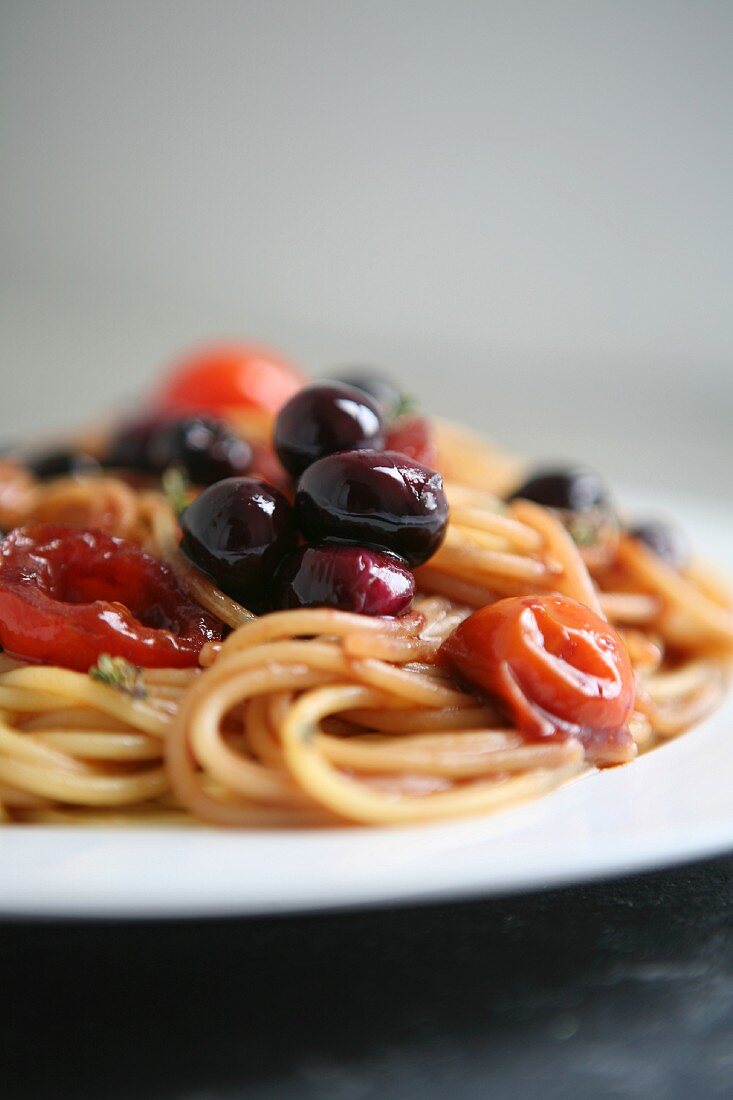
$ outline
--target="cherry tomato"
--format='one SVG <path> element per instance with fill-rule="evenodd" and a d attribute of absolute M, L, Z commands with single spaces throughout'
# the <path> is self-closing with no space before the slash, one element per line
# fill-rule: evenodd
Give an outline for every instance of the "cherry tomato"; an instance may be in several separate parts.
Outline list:
<path fill-rule="evenodd" d="M 195 351 L 179 362 L 154 396 L 154 401 L 161 410 L 168 412 L 206 412 L 223 415 L 244 410 L 253 410 L 275 415 L 281 407 L 303 384 L 303 378 L 298 369 L 278 354 L 258 346 L 243 344 L 223 344 Z"/>
<path fill-rule="evenodd" d="M 280 462 L 271 444 L 267 443 L 253 443 L 252 448 L 253 456 L 251 465 L 250 476 L 263 480 L 283 493 L 291 500 L 293 493 L 293 481 Z"/>
<path fill-rule="evenodd" d="M 623 763 L 634 756 L 635 746 L 627 725 L 633 706 L 635 694 L 634 676 L 628 653 L 617 631 L 586 607 L 564 596 L 509 597 L 482 609 L 468 617 L 441 646 L 440 658 L 461 681 L 495 699 L 529 740 L 578 738 L 585 746 L 588 758 L 600 764 Z"/>
<path fill-rule="evenodd" d="M 386 449 L 399 452 L 424 465 L 434 468 L 438 467 L 438 450 L 433 425 L 427 417 L 409 414 L 398 417 L 390 426 L 387 436 Z"/>
<path fill-rule="evenodd" d="M 0 644 L 11 654 L 29 660 L 87 672 L 102 653 L 122 657 L 141 667 L 195 667 L 201 647 L 208 641 L 221 639 L 223 626 L 181 589 L 171 569 L 129 542 L 96 530 L 61 524 L 49 524 L 16 529 L 0 543 Z"/>

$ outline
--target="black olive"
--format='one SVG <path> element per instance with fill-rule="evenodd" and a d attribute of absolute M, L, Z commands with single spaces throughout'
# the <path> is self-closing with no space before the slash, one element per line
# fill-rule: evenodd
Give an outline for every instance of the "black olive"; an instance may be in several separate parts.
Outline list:
<path fill-rule="evenodd" d="M 334 373 L 330 377 L 338 382 L 344 383 L 364 393 L 378 404 L 386 417 L 390 419 L 401 412 L 406 402 L 405 396 L 395 384 L 389 379 L 368 367 L 355 367 Z"/>
<path fill-rule="evenodd" d="M 343 384 L 323 382 L 306 386 L 293 395 L 279 412 L 274 429 L 274 446 L 280 461 L 290 474 L 297 477 L 312 463 L 326 456 L 339 452 L 380 448 L 385 442 L 384 418 L 378 404 L 359 390 Z"/>
<path fill-rule="evenodd" d="M 414 596 L 415 582 L 412 573 L 390 554 L 355 546 L 324 545 L 320 547 L 302 546 L 284 564 L 278 575 L 279 603 L 282 608 L 331 607 L 351 612 L 374 616 L 397 616 L 407 610 Z"/>
<path fill-rule="evenodd" d="M 150 469 L 160 473 L 172 465 L 180 465 L 194 484 L 207 486 L 224 479 L 246 474 L 252 460 L 252 451 L 248 442 L 233 433 L 225 423 L 215 418 L 202 415 L 193 415 L 164 423 L 151 434 L 147 443 L 146 456 Z"/>
<path fill-rule="evenodd" d="M 181 518 L 182 534 L 181 551 L 196 565 L 210 576 L 223 591 L 258 614 L 271 609 L 273 600 L 273 580 L 284 559 L 296 548 L 296 535 L 291 508 L 286 498 L 274 488 L 261 480 L 247 477 L 236 477 L 219 481 L 205 489 L 184 511 Z"/>
<path fill-rule="evenodd" d="M 105 467 L 119 468 L 144 473 L 150 473 L 147 451 L 150 440 L 159 426 L 159 421 L 153 417 L 128 421 L 120 426 L 114 436 L 110 440 L 102 462 Z"/>
<path fill-rule="evenodd" d="M 593 508 L 598 508 L 611 510 L 611 497 L 608 487 L 600 475 L 591 469 L 583 467 L 569 467 L 539 470 L 514 491 L 508 498 L 509 500 L 524 499 L 532 501 L 546 507 L 578 512 Z"/>
<path fill-rule="evenodd" d="M 101 470 L 100 463 L 93 457 L 86 453 L 59 449 L 30 455 L 25 460 L 25 464 L 28 470 L 39 480 L 46 480 L 58 477 L 92 474 Z"/>
<path fill-rule="evenodd" d="M 125 424 L 111 441 L 103 464 L 153 475 L 162 473 L 171 465 L 180 466 L 190 481 L 198 485 L 208 485 L 229 477 L 242 475 L 248 470 L 252 459 L 252 452 L 249 443 L 235 434 L 225 423 L 213 417 L 195 414 L 176 418 L 156 417 L 145 418 Z"/>
<path fill-rule="evenodd" d="M 687 535 L 678 525 L 664 520 L 650 519 L 636 523 L 630 527 L 629 534 L 642 542 L 659 558 L 676 569 L 683 569 L 689 564 L 691 553 L 691 547 Z"/>
<path fill-rule="evenodd" d="M 349 544 L 389 552 L 414 567 L 427 561 L 441 545 L 446 533 L 449 510 L 440 474 L 400 453 L 362 450 L 330 455 L 309 466 L 299 480 L 295 500 L 295 518 L 301 533 L 308 542 Z"/>

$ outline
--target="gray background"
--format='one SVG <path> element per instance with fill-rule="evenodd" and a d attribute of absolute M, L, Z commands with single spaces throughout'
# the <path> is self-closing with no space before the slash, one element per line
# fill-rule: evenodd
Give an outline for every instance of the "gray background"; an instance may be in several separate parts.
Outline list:
<path fill-rule="evenodd" d="M 278 345 L 315 372 L 346 360 L 377 361 L 422 394 L 427 406 L 465 419 L 524 452 L 583 455 L 619 478 L 732 497 L 733 419 L 733 241 L 731 231 L 733 65 L 732 2 L 348 2 L 36 2 L 3 0 L 0 10 L 2 389 L 0 428 L 5 435 L 72 423 L 126 399 L 183 346 L 218 334 L 251 335 Z"/>

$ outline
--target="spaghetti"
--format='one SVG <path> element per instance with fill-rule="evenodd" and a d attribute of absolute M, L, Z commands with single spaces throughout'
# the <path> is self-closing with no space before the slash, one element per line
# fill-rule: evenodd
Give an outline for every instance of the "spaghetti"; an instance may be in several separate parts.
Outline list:
<path fill-rule="evenodd" d="M 0 818 L 8 823 L 207 824 L 242 828 L 321 827 L 343 824 L 394 825 L 490 813 L 539 797 L 594 767 L 577 736 L 529 740 L 496 698 L 475 692 L 437 657 L 442 646 L 472 613 L 504 599 L 559 595 L 590 610 L 617 630 L 634 671 L 633 703 L 626 727 L 640 753 L 692 727 L 720 704 L 733 651 L 733 604 L 723 586 L 698 562 L 674 569 L 640 541 L 618 530 L 604 533 L 602 545 L 579 546 L 557 510 L 528 500 L 502 500 L 522 476 L 519 464 L 454 426 L 437 426 L 438 466 L 445 474 L 450 517 L 443 545 L 413 571 L 417 588 L 411 611 L 393 620 L 326 607 L 274 610 L 256 617 L 181 553 L 179 517 L 159 488 L 110 473 L 39 481 L 14 459 L 0 464 L 0 525 L 6 530 L 54 522 L 93 528 L 129 541 L 169 566 L 189 598 L 224 625 L 225 637 L 205 644 L 191 668 L 141 668 L 133 688 L 67 668 L 0 655 Z"/>

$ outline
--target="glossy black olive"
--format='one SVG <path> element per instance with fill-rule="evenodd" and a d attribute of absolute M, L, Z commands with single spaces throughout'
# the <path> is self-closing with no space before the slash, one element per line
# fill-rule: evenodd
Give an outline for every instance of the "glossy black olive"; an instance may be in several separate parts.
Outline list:
<path fill-rule="evenodd" d="M 204 415 L 196 415 L 164 422 L 151 434 L 147 446 L 147 461 L 151 470 L 160 473 L 172 465 L 179 465 L 195 485 L 210 485 L 225 478 L 240 476 L 248 472 L 252 459 L 252 449 L 245 440 L 235 435 L 222 421 Z"/>
<path fill-rule="evenodd" d="M 656 556 L 676 569 L 683 569 L 688 565 L 691 557 L 691 547 L 686 533 L 676 524 L 657 519 L 650 519 L 634 524 L 629 530 L 629 534 L 643 542 Z"/>
<path fill-rule="evenodd" d="M 334 373 L 331 377 L 338 382 L 344 383 L 359 390 L 375 401 L 388 419 L 397 415 L 402 411 L 406 401 L 405 397 L 396 385 L 389 379 L 368 367 L 355 367 Z"/>
<path fill-rule="evenodd" d="M 197 485 L 209 485 L 228 477 L 240 476 L 247 472 L 252 462 L 252 450 L 247 442 L 233 433 L 226 423 L 215 418 L 201 415 L 190 415 L 185 417 L 144 419 L 124 426 L 113 440 L 105 460 L 106 465 L 125 468 L 144 473 L 159 475 L 172 465 L 180 466 L 191 482 Z"/>
<path fill-rule="evenodd" d="M 31 455 L 25 459 L 25 464 L 29 471 L 39 480 L 46 480 L 58 477 L 92 474 L 101 470 L 100 463 L 93 457 L 87 453 L 58 449 Z"/>
<path fill-rule="evenodd" d="M 536 472 L 509 496 L 508 500 L 526 499 L 547 507 L 572 511 L 582 511 L 592 508 L 611 508 L 611 498 L 607 485 L 600 475 L 591 469 L 582 467 L 569 467 L 541 470 Z"/>
<path fill-rule="evenodd" d="M 253 611 L 260 613 L 271 609 L 273 601 L 272 586 L 274 576 L 284 558 L 295 548 L 296 537 L 291 507 L 283 495 L 265 482 L 252 478 L 241 477 L 222 480 L 204 490 L 184 511 L 181 518 L 182 536 L 181 549 L 194 564 L 207 573 L 224 592 Z"/>
<path fill-rule="evenodd" d="M 107 451 L 103 459 L 103 466 L 125 469 L 143 473 L 152 473 L 148 450 L 151 439 L 156 431 L 161 428 L 161 419 L 149 417 L 124 423 L 117 431 L 108 444 Z"/>
<path fill-rule="evenodd" d="M 296 521 L 306 540 L 314 543 L 331 542 L 355 544 L 393 553 L 414 567 L 428 560 L 443 541 L 448 521 L 448 506 L 441 477 L 437 472 L 398 453 L 368 450 L 342 453 L 323 458 L 309 467 L 298 482 L 295 504 Z"/>
<path fill-rule="evenodd" d="M 335 383 L 315 383 L 300 390 L 284 405 L 277 417 L 274 432 L 274 447 L 282 464 L 293 476 L 297 476 L 318 459 L 337 452 L 381 447 L 384 443 L 385 429 L 383 417 L 378 405 L 361 391 L 346 385 Z"/>
<path fill-rule="evenodd" d="M 413 599 L 415 586 L 413 574 L 389 554 L 361 547 L 325 545 L 320 547 L 300 547 L 285 563 L 278 577 L 279 603 L 283 609 L 324 606 L 374 616 L 396 616 L 407 610 Z"/>

